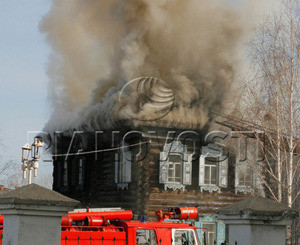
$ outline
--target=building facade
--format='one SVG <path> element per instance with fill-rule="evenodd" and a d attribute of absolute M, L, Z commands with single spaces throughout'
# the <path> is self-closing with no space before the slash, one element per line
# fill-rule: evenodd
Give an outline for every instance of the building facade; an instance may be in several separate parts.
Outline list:
<path fill-rule="evenodd" d="M 184 129 L 176 130 L 161 128 L 157 129 L 145 127 L 134 131 L 80 132 L 71 134 L 63 133 L 57 137 L 58 156 L 54 158 L 54 180 L 53 189 L 75 199 L 80 200 L 83 207 L 119 207 L 132 210 L 137 216 L 146 215 L 148 219 L 155 220 L 155 210 L 181 206 L 197 206 L 200 215 L 196 225 L 205 228 L 209 228 L 209 244 L 221 244 L 225 237 L 225 225 L 216 219 L 215 211 L 220 208 L 252 196 L 258 186 L 252 171 L 237 162 L 240 157 L 229 147 L 203 141 L 207 132 L 192 131 Z"/>

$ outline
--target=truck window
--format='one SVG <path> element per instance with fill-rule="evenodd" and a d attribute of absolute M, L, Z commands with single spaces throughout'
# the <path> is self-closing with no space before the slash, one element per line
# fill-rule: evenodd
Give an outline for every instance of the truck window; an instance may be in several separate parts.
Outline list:
<path fill-rule="evenodd" d="M 154 230 L 138 229 L 136 232 L 136 244 L 139 245 L 157 245 L 157 240 L 156 235 Z"/>
<path fill-rule="evenodd" d="M 194 230 L 193 232 L 193 230 L 175 229 L 173 235 L 173 245 L 195 245 L 197 244 L 195 240 Z"/>

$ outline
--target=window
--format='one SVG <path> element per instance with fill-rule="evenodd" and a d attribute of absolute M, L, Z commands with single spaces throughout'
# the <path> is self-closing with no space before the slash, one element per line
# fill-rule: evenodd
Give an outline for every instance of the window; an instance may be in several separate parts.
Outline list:
<path fill-rule="evenodd" d="M 196 242 L 195 234 L 194 230 L 180 229 L 174 229 L 176 230 L 172 230 L 172 241 L 173 239 L 172 245 L 194 245 L 198 244 Z"/>
<path fill-rule="evenodd" d="M 156 235 L 154 230 L 138 229 L 136 232 L 136 244 L 139 245 L 157 245 L 157 240 Z"/>
<path fill-rule="evenodd" d="M 206 158 L 205 159 L 205 166 L 204 183 L 208 185 L 217 185 L 217 172 L 218 165 L 217 167 L 218 159 L 219 158 L 215 158 L 210 157 Z"/>
<path fill-rule="evenodd" d="M 75 160 L 76 171 L 74 170 L 75 179 L 75 183 L 76 189 L 82 191 L 84 189 L 84 185 L 85 169 L 85 158 L 83 157 L 76 157 Z"/>
<path fill-rule="evenodd" d="M 178 154 L 170 154 L 168 158 L 168 182 L 181 183 L 182 179 L 182 162 L 181 158 L 183 158 Z"/>
<path fill-rule="evenodd" d="M 254 191 L 261 194 L 264 193 L 263 184 L 261 178 L 257 174 L 258 172 L 262 173 L 261 162 L 262 161 L 261 154 L 261 148 L 257 140 L 253 138 L 248 138 L 246 143 L 244 145 L 240 145 L 240 149 L 237 153 L 236 157 L 235 174 L 235 192 L 241 192 L 245 194 L 250 193 L 254 194 Z M 275 159 L 271 159 L 271 163 Z"/>
<path fill-rule="evenodd" d="M 129 151 L 119 151 L 121 152 L 115 154 L 115 183 L 117 184 L 117 188 L 120 189 L 128 189 L 128 183 L 132 182 L 131 181 L 131 152 Z"/>
<path fill-rule="evenodd" d="M 169 188 L 174 190 L 179 189 L 185 189 L 185 185 L 191 185 L 192 177 L 192 154 L 187 154 L 187 147 L 178 141 L 174 141 L 170 143 L 165 145 L 163 150 L 160 154 L 160 168 L 159 183 L 164 184 L 165 189 Z"/>
<path fill-rule="evenodd" d="M 63 184 L 63 160 L 62 162 L 59 158 L 59 160 L 54 160 L 54 175 L 55 173 L 54 183 L 53 188 L 54 186 L 54 190 L 56 190 L 60 191 Z"/>
<path fill-rule="evenodd" d="M 66 161 L 64 161 L 63 166 L 63 186 L 66 187 L 68 186 L 68 162 Z"/>
<path fill-rule="evenodd" d="M 78 170 L 77 170 L 78 168 L 77 163 L 77 159 L 75 158 L 70 158 L 72 159 L 69 158 L 70 169 L 71 175 L 71 184 L 69 184 L 73 187 L 76 187 L 77 185 L 77 174 Z"/>
<path fill-rule="evenodd" d="M 216 243 L 216 223 L 203 223 L 202 226 L 202 228 L 208 229 L 206 230 L 202 229 L 202 244 L 211 245 L 215 245 Z"/>
<path fill-rule="evenodd" d="M 204 190 L 211 192 L 216 191 L 220 192 L 221 191 L 220 187 L 227 187 L 228 177 L 228 165 L 227 156 L 222 156 L 222 149 L 214 145 L 214 146 L 208 145 L 210 146 L 202 147 L 202 152 L 199 161 L 199 184 L 201 192 Z"/>
<path fill-rule="evenodd" d="M 248 187 L 252 187 L 252 172 L 249 166 L 245 165 L 244 166 L 240 166 L 237 170 L 238 174 L 238 185 L 241 186 Z"/>
<path fill-rule="evenodd" d="M 78 184 L 81 185 L 83 184 L 83 159 L 79 159 L 78 168 Z"/>
<path fill-rule="evenodd" d="M 225 240 L 226 227 L 224 223 L 216 218 L 216 216 L 212 215 L 207 215 L 203 217 L 199 217 L 199 221 L 195 221 L 195 226 L 200 229 L 196 229 L 196 232 L 200 242 L 200 244 L 205 245 L 209 245 L 214 244 L 212 245 L 219 244 L 217 245 L 223 244 L 226 239 Z"/>
<path fill-rule="evenodd" d="M 247 162 L 238 162 L 236 163 L 235 174 L 235 189 L 236 193 L 238 192 L 242 192 L 245 194 L 251 192 L 253 193 L 254 192 L 254 188 L 255 176 L 253 171 Z"/>

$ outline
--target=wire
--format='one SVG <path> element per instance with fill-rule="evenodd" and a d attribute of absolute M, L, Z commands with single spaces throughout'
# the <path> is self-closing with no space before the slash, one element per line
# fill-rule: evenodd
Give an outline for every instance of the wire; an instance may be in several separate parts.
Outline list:
<path fill-rule="evenodd" d="M 82 152 L 72 153 L 54 154 L 42 154 L 41 157 L 43 156 L 52 157 L 71 156 L 78 155 L 84 155 L 96 153 L 101 152 L 116 151 L 114 150 L 124 149 L 133 146 L 141 145 L 149 143 L 151 144 L 151 140 L 147 141 L 146 141 L 133 144 L 124 146 L 117 147 L 105 149 L 90 151 Z M 1 156 L 18 157 L 15 155 L 0 155 Z"/>
<path fill-rule="evenodd" d="M 110 148 L 106 149 L 98 150 L 84 152 L 70 153 L 58 154 L 46 155 L 52 157 L 69 156 L 80 155 L 84 155 L 96 153 L 101 152 L 114 151 L 120 149 L 124 149 L 132 146 L 143 145 L 141 144 L 151 143 L 151 140 L 147 141 L 134 144 L 118 147 Z"/>

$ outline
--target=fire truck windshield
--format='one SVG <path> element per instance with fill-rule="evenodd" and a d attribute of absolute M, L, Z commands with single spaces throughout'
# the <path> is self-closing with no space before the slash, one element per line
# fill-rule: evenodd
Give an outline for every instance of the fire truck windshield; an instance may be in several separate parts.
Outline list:
<path fill-rule="evenodd" d="M 196 239 L 194 230 L 190 229 L 173 229 L 172 232 L 172 237 L 173 241 L 172 245 L 196 245 Z"/>
<path fill-rule="evenodd" d="M 136 232 L 136 244 L 139 245 L 157 245 L 157 241 L 155 232 L 154 230 L 144 229 L 138 229 Z"/>

